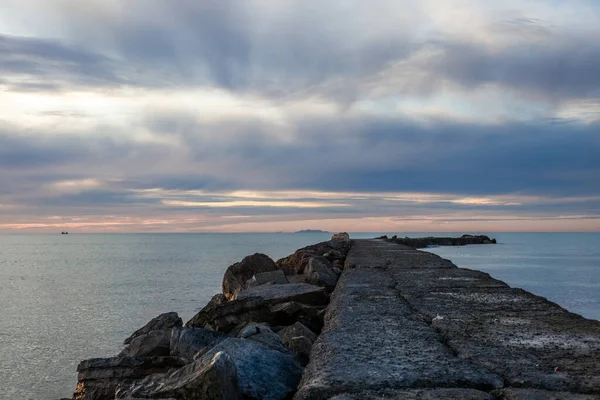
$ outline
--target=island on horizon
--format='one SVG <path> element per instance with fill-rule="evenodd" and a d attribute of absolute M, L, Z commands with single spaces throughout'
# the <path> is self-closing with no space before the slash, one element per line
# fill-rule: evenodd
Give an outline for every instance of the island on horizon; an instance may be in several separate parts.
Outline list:
<path fill-rule="evenodd" d="M 317 229 L 306 229 L 304 230 L 300 230 L 293 233 L 330 233 L 330 232 Z"/>

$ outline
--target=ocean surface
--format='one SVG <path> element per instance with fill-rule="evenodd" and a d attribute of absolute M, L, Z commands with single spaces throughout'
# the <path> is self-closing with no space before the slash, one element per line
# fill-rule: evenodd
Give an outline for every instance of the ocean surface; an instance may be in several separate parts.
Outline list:
<path fill-rule="evenodd" d="M 216 293 L 220 292 L 223 273 L 228 266 L 249 254 L 262 252 L 277 260 L 304 246 L 329 239 L 330 233 L 274 234 L 92 234 L 46 235 L 0 234 L 0 400 L 22 399 L 51 400 L 71 396 L 76 384 L 76 366 L 80 360 L 93 357 L 107 357 L 119 353 L 124 339 L 156 315 L 168 311 L 177 311 L 186 322 Z M 456 265 L 485 271 L 515 287 L 520 287 L 547 298 L 588 318 L 600 319 L 600 233 L 487 233 L 498 240 L 500 244 L 426 249 L 452 260 Z M 422 234 L 400 233 L 399 236 L 457 236 L 453 234 Z M 380 234 L 350 234 L 355 238 L 372 238 Z"/>

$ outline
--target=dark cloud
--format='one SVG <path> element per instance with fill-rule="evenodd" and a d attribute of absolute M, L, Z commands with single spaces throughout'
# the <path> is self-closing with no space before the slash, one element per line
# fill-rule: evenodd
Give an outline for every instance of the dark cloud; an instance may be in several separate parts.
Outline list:
<path fill-rule="evenodd" d="M 499 49 L 488 48 L 482 44 L 447 42 L 436 44 L 444 50 L 444 55 L 434 65 L 435 76 L 449 78 L 468 88 L 488 83 L 492 83 L 508 87 L 520 92 L 529 92 L 536 95 L 549 96 L 554 100 L 561 100 L 573 98 L 600 98 L 600 73 L 596 67 L 600 62 L 600 43 L 590 38 L 565 38 L 557 34 L 544 41 L 519 43 Z"/>
<path fill-rule="evenodd" d="M 73 46 L 54 40 L 35 38 L 12 36 L 0 34 L 0 73 L 4 76 L 3 83 L 12 91 L 42 91 L 63 89 L 70 90 L 73 85 L 98 86 L 115 86 L 129 82 L 118 74 L 115 61 L 105 56 L 79 47 Z"/>

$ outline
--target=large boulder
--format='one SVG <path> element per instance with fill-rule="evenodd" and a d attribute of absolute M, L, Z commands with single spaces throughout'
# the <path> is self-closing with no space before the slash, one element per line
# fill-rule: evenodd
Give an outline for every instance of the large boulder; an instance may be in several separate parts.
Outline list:
<path fill-rule="evenodd" d="M 78 382 L 76 390 L 73 396 L 73 400 L 113 400 L 118 386 L 124 382 L 142 379 L 147 376 L 158 373 L 165 373 L 170 370 L 178 369 L 184 366 L 186 361 L 178 357 L 116 357 L 112 358 L 97 358 L 85 360 L 80 363 L 77 368 L 78 374 Z"/>
<path fill-rule="evenodd" d="M 132 356 L 143 357 L 166 356 L 170 356 L 170 345 L 171 329 L 164 330 L 155 330 L 143 335 L 135 337 L 130 343 L 130 344 L 121 351 L 118 356 Z"/>
<path fill-rule="evenodd" d="M 170 337 L 170 355 L 185 358 L 191 360 L 200 351 L 207 351 L 226 338 L 227 336 L 221 333 L 200 328 L 174 328 Z"/>
<path fill-rule="evenodd" d="M 231 355 L 235 364 L 237 371 L 239 389 L 245 399 L 281 400 L 289 397 L 296 389 L 301 378 L 303 370 L 299 363 L 291 353 L 275 350 L 256 341 L 236 338 L 228 338 L 217 345 L 202 357 L 211 358 L 220 351 Z"/>
<path fill-rule="evenodd" d="M 238 382 L 236 366 L 230 355 L 223 352 L 217 352 L 209 358 L 204 357 L 180 369 L 170 373 L 152 375 L 140 381 L 122 384 L 117 390 L 115 399 L 158 398 L 171 398 L 179 400 L 194 400 L 198 399 L 209 400 L 232 400 L 241 399 L 241 394 L 238 388 Z"/>
<path fill-rule="evenodd" d="M 274 271 L 278 269 L 274 261 L 265 254 L 257 253 L 246 257 L 241 261 L 230 266 L 226 271 L 223 279 L 222 286 L 224 296 L 229 300 L 233 299 L 239 291 L 245 289 L 245 283 L 255 275 L 261 273 Z"/>
<path fill-rule="evenodd" d="M 151 320 L 144 326 L 136 331 L 129 337 L 125 339 L 124 344 L 128 344 L 135 338 L 142 335 L 147 334 L 152 331 L 159 330 L 164 330 L 182 326 L 183 322 L 176 312 L 167 312 L 169 313 L 164 313 L 156 317 Z"/>

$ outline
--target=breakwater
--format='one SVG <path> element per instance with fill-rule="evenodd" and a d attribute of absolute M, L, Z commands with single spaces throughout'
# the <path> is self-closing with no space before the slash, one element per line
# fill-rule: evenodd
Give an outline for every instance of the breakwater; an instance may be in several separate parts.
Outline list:
<path fill-rule="evenodd" d="M 490 399 L 553 398 L 593 399 L 600 395 L 600 323 L 577 316 L 544 299 L 518 289 L 513 289 L 481 272 L 457 268 L 452 263 L 437 256 L 383 240 L 350 240 L 342 234 L 330 241 L 305 248 L 275 263 L 264 255 L 255 254 L 230 267 L 224 277 L 223 291 L 185 325 L 174 312 L 159 316 L 127 340 L 128 346 L 116 357 L 87 360 L 80 364 L 76 399 L 134 398 L 219 399 L 251 398 L 344 399 L 377 398 L 420 399 Z"/>

